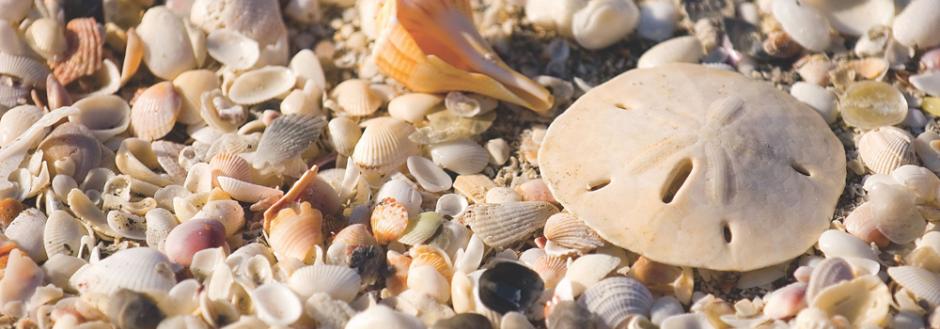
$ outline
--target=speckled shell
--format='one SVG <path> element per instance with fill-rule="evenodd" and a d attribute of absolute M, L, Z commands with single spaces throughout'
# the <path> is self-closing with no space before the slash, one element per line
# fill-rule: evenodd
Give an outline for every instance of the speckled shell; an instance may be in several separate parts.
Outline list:
<path fill-rule="evenodd" d="M 131 129 L 137 137 L 150 141 L 156 140 L 164 136 L 171 131 L 179 115 L 182 102 L 180 96 L 174 89 L 170 82 L 166 81 L 154 85 L 145 90 L 136 100 L 131 109 L 130 118 Z"/>
<path fill-rule="evenodd" d="M 907 132 L 898 128 L 892 127 L 883 127 L 865 133 L 857 143 L 859 156 L 865 164 L 872 172 L 884 174 L 890 174 L 894 169 L 907 164 L 916 164 L 917 160 L 915 150 L 913 144 L 913 137 Z"/>
<path fill-rule="evenodd" d="M 459 222 L 470 225 L 471 229 L 489 246 L 501 248 L 529 237 L 534 232 L 543 227 L 550 216 L 559 210 L 551 203 L 540 201 L 526 201 L 522 202 L 512 202 L 497 204 L 473 204 L 464 212 L 456 218 Z"/>
<path fill-rule="evenodd" d="M 419 146 L 407 137 L 415 131 L 413 126 L 401 120 L 389 118 L 373 122 L 367 126 L 359 141 L 353 151 L 351 157 L 359 168 L 364 171 L 375 172 L 383 174 L 388 173 L 404 164 L 408 156 L 416 154 Z"/>
<path fill-rule="evenodd" d="M 584 295 L 577 301 L 593 313 L 599 316 L 608 327 L 615 328 L 621 326 L 624 321 L 635 315 L 648 316 L 653 300 L 651 292 L 638 281 L 624 277 L 611 277 L 601 281 L 586 290 Z"/>
<path fill-rule="evenodd" d="M 43 243 L 47 255 L 52 256 L 58 254 L 62 254 L 68 256 L 77 256 L 81 243 L 81 237 L 87 234 L 85 227 L 76 219 L 66 212 L 61 210 L 52 212 L 47 221 L 43 235 Z"/>

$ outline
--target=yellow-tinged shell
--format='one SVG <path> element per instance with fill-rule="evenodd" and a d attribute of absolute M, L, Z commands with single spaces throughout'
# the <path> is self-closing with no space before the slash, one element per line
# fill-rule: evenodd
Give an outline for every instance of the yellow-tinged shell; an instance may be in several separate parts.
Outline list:
<path fill-rule="evenodd" d="M 150 87 L 138 96 L 131 110 L 131 127 L 134 134 L 139 138 L 150 141 L 158 139 L 166 135 L 173 127 L 179 115 L 182 102 L 180 97 L 176 92 L 170 82 L 164 81 Z"/>
<path fill-rule="evenodd" d="M 546 89 L 505 65 L 480 35 L 473 23 L 469 0 L 393 0 L 385 2 L 377 16 L 376 24 L 381 29 L 373 54 L 375 62 L 382 72 L 400 82 L 413 91 L 434 93 L 459 90 L 478 93 L 529 108 L 539 113 L 545 113 L 552 107 L 553 97 Z"/>
<path fill-rule="evenodd" d="M 850 321 L 853 327 L 876 326 L 883 326 L 887 321 L 890 305 L 892 301 L 891 295 L 887 287 L 877 276 L 865 275 L 849 281 L 844 281 L 833 285 L 821 291 L 809 302 L 809 306 L 821 309 L 830 316 L 841 315 Z"/>
<path fill-rule="evenodd" d="M 281 209 L 271 222 L 268 240 L 273 250 L 280 260 L 295 258 L 308 264 L 315 255 L 315 247 L 323 243 L 323 235 L 321 228 L 323 219 L 319 210 L 315 209 L 308 203 L 304 202 L 294 207 Z"/>
<path fill-rule="evenodd" d="M 202 103 L 202 95 L 206 92 L 220 88 L 220 81 L 213 71 L 205 70 L 190 70 L 182 73 L 173 79 L 173 84 L 181 96 L 182 101 L 181 112 L 178 121 L 185 124 L 195 124 L 200 122 L 204 119 L 201 114 Z"/>
<path fill-rule="evenodd" d="M 372 213 L 370 221 L 373 233 L 377 241 L 381 244 L 386 244 L 399 238 L 405 233 L 409 223 L 408 212 L 404 205 L 393 198 L 386 198 L 376 205 Z"/>
<path fill-rule="evenodd" d="M 94 18 L 78 18 L 68 22 L 65 28 L 65 34 L 68 44 L 68 48 L 62 61 L 51 62 L 52 72 L 60 83 L 67 85 L 80 77 L 92 75 L 100 69 L 102 65 L 104 37 Z"/>
<path fill-rule="evenodd" d="M 414 132 L 414 127 L 406 122 L 391 118 L 384 118 L 372 123 L 367 127 L 353 150 L 351 157 L 358 167 L 364 171 L 384 174 L 390 172 L 404 164 L 408 156 L 416 154 L 419 146 L 407 137 Z"/>
<path fill-rule="evenodd" d="M 865 133 L 857 143 L 859 156 L 866 166 L 874 173 L 889 174 L 895 169 L 906 164 L 917 164 L 917 159 L 913 143 L 914 138 L 907 132 L 901 129 L 889 126 L 879 128 Z"/>
<path fill-rule="evenodd" d="M 350 79 L 343 82 L 336 86 L 331 93 L 333 97 L 342 110 L 346 113 L 353 116 L 367 116 L 377 111 L 383 102 L 381 96 L 371 89 L 369 81 L 358 79 Z"/>
<path fill-rule="evenodd" d="M 449 281 L 452 277 L 454 273 L 454 267 L 448 255 L 442 249 L 429 245 L 417 245 L 410 249 L 409 254 L 412 259 L 409 268 L 414 268 L 420 266 L 430 266 L 432 267 Z"/>

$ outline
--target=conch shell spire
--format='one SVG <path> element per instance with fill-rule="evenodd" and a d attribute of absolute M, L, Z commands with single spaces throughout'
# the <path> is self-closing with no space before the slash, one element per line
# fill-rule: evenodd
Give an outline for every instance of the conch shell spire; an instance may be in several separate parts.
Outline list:
<path fill-rule="evenodd" d="M 553 97 L 548 90 L 507 66 L 490 47 L 476 29 L 472 20 L 472 13 L 468 0 L 386 0 L 377 18 L 377 25 L 382 28 L 373 52 L 375 62 L 381 71 L 414 91 L 434 93 L 458 90 L 477 93 L 526 107 L 544 115 L 553 106 Z"/>

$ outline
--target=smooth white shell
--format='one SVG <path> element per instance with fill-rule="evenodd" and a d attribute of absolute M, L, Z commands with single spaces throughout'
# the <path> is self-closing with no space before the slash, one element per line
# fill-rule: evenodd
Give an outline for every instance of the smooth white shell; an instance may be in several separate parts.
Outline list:
<path fill-rule="evenodd" d="M 144 61 L 154 75 L 167 80 L 171 80 L 181 73 L 197 66 L 196 57 L 191 44 L 189 35 L 183 21 L 172 12 L 165 7 L 159 6 L 147 10 L 136 30 L 144 45 Z"/>
<path fill-rule="evenodd" d="M 481 146 L 475 142 L 465 139 L 431 145 L 430 154 L 433 161 L 445 168 L 461 174 L 476 174 L 483 170 L 489 162 L 489 153 Z"/>
<path fill-rule="evenodd" d="M 296 81 L 296 77 L 289 68 L 279 66 L 268 66 L 244 73 L 240 75 L 235 79 L 230 88 L 228 95 L 231 100 L 239 104 L 248 105 L 260 103 L 277 97 L 286 95 L 294 86 Z"/>
<path fill-rule="evenodd" d="M 211 57 L 230 68 L 239 70 L 250 68 L 258 61 L 260 54 L 257 42 L 236 31 L 228 29 L 219 29 L 209 33 L 206 39 L 206 45 L 208 53 Z"/>
<path fill-rule="evenodd" d="M 818 10 L 804 3 L 800 0 L 773 0 L 772 7 L 772 12 L 773 16 L 782 26 L 784 31 L 795 41 L 808 50 L 819 52 L 828 48 L 831 41 L 829 33 L 829 22 Z"/>
<path fill-rule="evenodd" d="M 411 174 L 417 180 L 421 187 L 430 192 L 441 192 L 450 189 L 453 182 L 450 176 L 442 169 L 432 161 L 424 157 L 418 156 L 412 156 L 407 159 L 407 166 Z"/>
<path fill-rule="evenodd" d="M 640 19 L 640 14 L 639 10 L 632 0 L 591 0 L 586 6 L 575 13 L 572 19 L 572 33 L 576 41 L 582 46 L 588 49 L 600 49 L 611 45 L 624 38 L 632 32 L 638 24 Z"/>
<path fill-rule="evenodd" d="M 940 33 L 936 33 L 940 28 L 940 8 L 935 0 L 913 0 L 895 17 L 893 27 L 893 33 L 894 39 L 906 46 L 922 49 L 926 49 L 934 46 L 940 44 Z"/>
<path fill-rule="evenodd" d="M 818 112 L 829 124 L 833 123 L 838 118 L 839 113 L 836 107 L 836 95 L 831 91 L 825 88 L 815 84 L 801 81 L 795 83 L 791 86 L 790 93 L 795 98 L 808 105 Z"/>
<path fill-rule="evenodd" d="M 697 63 L 704 55 L 703 49 L 701 44 L 697 38 L 693 36 L 680 36 L 657 44 L 645 52 L 641 56 L 637 63 L 637 68 L 648 68 L 670 63 L 682 62 L 693 63 Z"/>
<path fill-rule="evenodd" d="M 285 285 L 278 283 L 266 283 L 251 291 L 252 303 L 259 318 L 267 324 L 273 326 L 286 326 L 298 320 L 303 313 L 303 306 L 298 298 Z"/>

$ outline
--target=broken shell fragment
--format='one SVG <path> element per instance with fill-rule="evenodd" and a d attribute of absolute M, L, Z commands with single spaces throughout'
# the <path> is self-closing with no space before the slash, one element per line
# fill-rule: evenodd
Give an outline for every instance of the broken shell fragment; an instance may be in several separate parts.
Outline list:
<path fill-rule="evenodd" d="M 242 105 L 251 105 L 259 103 L 275 98 L 285 96 L 295 86 L 296 80 L 296 76 L 288 68 L 280 66 L 268 66 L 243 73 L 236 78 L 229 89 L 228 96 L 232 101 Z"/>
<path fill-rule="evenodd" d="M 131 108 L 126 101 L 119 97 L 112 95 L 97 95 L 84 98 L 72 105 L 80 110 L 79 114 L 68 117 L 70 121 L 75 123 L 82 124 L 92 132 L 99 141 L 103 141 L 122 133 L 130 127 L 131 119 Z"/>

